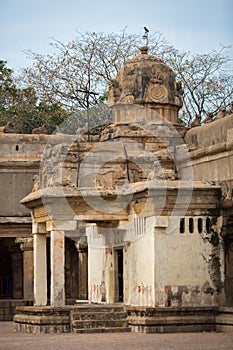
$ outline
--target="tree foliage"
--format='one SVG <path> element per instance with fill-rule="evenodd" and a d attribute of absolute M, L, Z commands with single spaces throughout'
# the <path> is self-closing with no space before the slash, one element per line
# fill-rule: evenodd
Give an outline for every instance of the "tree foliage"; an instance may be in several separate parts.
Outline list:
<path fill-rule="evenodd" d="M 32 86 L 30 87 L 21 88 L 17 87 L 16 82 L 13 76 L 13 71 L 6 66 L 6 62 L 0 59 L 0 125 L 6 125 L 9 121 L 13 123 L 15 127 L 15 131 L 18 133 L 31 133 L 32 129 L 46 123 L 50 134 L 55 129 L 56 125 L 60 124 L 68 115 L 66 111 L 57 103 L 50 104 L 38 100 L 35 89 Z"/>

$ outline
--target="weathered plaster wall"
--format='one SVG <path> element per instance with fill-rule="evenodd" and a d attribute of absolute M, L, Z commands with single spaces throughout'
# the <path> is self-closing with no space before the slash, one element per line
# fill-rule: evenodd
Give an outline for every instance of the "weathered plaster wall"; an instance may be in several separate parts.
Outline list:
<path fill-rule="evenodd" d="M 184 233 L 180 233 L 178 221 L 175 229 L 166 235 L 166 230 L 155 230 L 155 263 L 156 305 L 161 306 L 204 306 L 217 305 L 223 301 L 224 271 L 224 253 L 223 242 L 220 234 L 221 222 L 221 218 L 211 218 L 210 223 L 210 229 L 207 233 L 206 222 L 206 217 L 185 217 L 185 224 Z M 189 223 L 189 219 L 194 220 L 193 225 L 193 233 L 190 233 Z M 202 230 L 198 229 L 198 219 L 202 220 Z M 180 218 L 175 219 L 180 221 Z"/>
<path fill-rule="evenodd" d="M 5 200 L 0 202 L 0 216 L 30 216 L 30 211 L 24 206 L 19 203 L 21 199 L 31 192 L 33 185 L 33 175 L 38 174 L 41 155 L 44 147 L 47 141 L 46 137 L 41 137 L 38 135 L 35 137 L 31 135 L 5 134 L 0 134 L 0 185 L 1 197 Z"/>
<path fill-rule="evenodd" d="M 0 216 L 30 216 L 30 211 L 24 206 L 19 203 L 22 198 L 23 198 L 31 191 L 33 182 L 33 176 L 38 173 L 38 169 L 31 169 L 27 170 L 26 168 L 20 170 L 10 168 L 12 169 L 4 169 L 2 172 L 0 168 L 0 186 L 1 198 L 3 199 L 0 204 Z"/>
<path fill-rule="evenodd" d="M 154 237 L 153 232 L 149 231 L 151 232 L 146 233 L 144 232 L 136 237 L 134 241 L 130 242 L 125 249 L 125 269 L 124 273 L 125 289 L 125 303 L 129 305 L 152 306 L 154 305 Z"/>
<path fill-rule="evenodd" d="M 30 216 L 30 211 L 18 202 L 31 192 L 33 185 L 33 176 L 39 173 L 39 169 L 42 155 L 47 144 L 51 144 L 54 145 L 70 138 L 68 135 L 45 135 L 11 134 L 6 134 L 2 133 L 0 136 L 0 186 L 1 198 L 5 199 L 0 202 L 0 216 L 10 216 L 14 217 L 19 216 Z"/>
<path fill-rule="evenodd" d="M 122 239 L 121 243 L 116 241 L 106 244 L 106 232 L 101 234 L 94 225 L 89 233 L 89 302 L 103 302 L 112 303 L 117 301 L 117 265 L 115 252 L 122 246 L 124 254 L 124 303 L 128 305 L 147 306 L 209 306 L 224 303 L 224 269 L 225 269 L 223 240 L 221 234 L 222 218 L 201 216 L 195 217 L 184 217 L 183 232 L 180 225 L 181 217 L 166 218 L 168 217 L 160 217 L 157 222 L 154 218 L 140 218 L 132 216 L 127 224 L 128 228 L 126 235 Z M 118 228 L 112 229 L 120 232 L 126 226 L 123 222 Z M 114 237 L 118 236 L 115 231 Z"/>
<path fill-rule="evenodd" d="M 123 267 L 124 303 L 134 305 L 147 305 L 152 306 L 154 303 L 154 271 L 153 232 L 149 232 L 145 234 L 141 220 L 145 220 L 144 218 L 131 220 L 127 225 L 129 231 L 124 235 L 126 227 L 124 223 L 116 228 L 108 228 L 102 229 L 93 225 L 87 229 L 88 241 L 88 260 L 89 302 L 101 302 L 113 303 L 118 301 L 118 284 L 117 253 L 118 249 L 123 249 Z"/>

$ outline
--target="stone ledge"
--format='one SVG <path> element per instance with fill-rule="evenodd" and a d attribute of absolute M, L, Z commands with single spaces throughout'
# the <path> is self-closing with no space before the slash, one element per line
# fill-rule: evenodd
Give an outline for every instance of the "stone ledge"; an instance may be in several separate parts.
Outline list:
<path fill-rule="evenodd" d="M 189 333 L 198 332 L 213 332 L 217 330 L 212 326 L 214 325 L 178 325 L 150 326 L 144 326 L 146 327 L 138 326 L 132 326 L 131 324 L 131 330 L 132 332 L 149 334 L 150 333 L 180 333 L 191 332 Z"/>
<path fill-rule="evenodd" d="M 61 324 L 69 324 L 70 321 L 69 316 L 57 315 L 52 315 L 48 316 L 40 315 L 37 316 L 33 315 L 15 315 L 14 317 L 14 321 L 15 323 L 19 323 L 35 325 L 49 325 L 56 324 L 54 325 Z"/>
<path fill-rule="evenodd" d="M 220 315 L 216 317 L 216 328 L 218 332 L 233 332 L 233 307 L 219 307 Z"/>
<path fill-rule="evenodd" d="M 70 311 L 71 307 L 56 307 L 58 308 L 48 306 L 40 307 L 16 307 L 16 314 L 14 317 L 14 332 L 35 333 L 63 333 L 70 332 Z"/>
<path fill-rule="evenodd" d="M 126 308 L 128 314 L 127 321 L 133 332 L 152 333 L 194 332 L 211 331 L 216 331 L 216 324 L 215 320 L 218 313 L 218 307 L 196 307 L 168 308 L 169 307 L 161 308 L 133 307 Z"/>
<path fill-rule="evenodd" d="M 179 325 L 208 324 L 215 324 L 215 317 L 214 315 L 204 316 L 192 316 L 194 315 L 186 316 L 181 316 L 177 315 L 179 316 L 169 316 L 165 317 L 161 316 L 155 317 L 128 317 L 127 319 L 129 323 L 129 324 L 138 325 L 161 325 L 175 325 L 179 324 Z"/>
<path fill-rule="evenodd" d="M 70 331 L 70 325 L 42 325 L 42 326 L 26 324 L 19 324 L 15 323 L 14 326 L 14 332 L 31 333 L 69 333 Z"/>

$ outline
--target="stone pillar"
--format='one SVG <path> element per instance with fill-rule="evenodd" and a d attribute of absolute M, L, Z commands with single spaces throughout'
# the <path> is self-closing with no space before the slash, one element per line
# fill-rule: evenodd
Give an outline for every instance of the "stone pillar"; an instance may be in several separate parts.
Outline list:
<path fill-rule="evenodd" d="M 46 232 L 45 225 L 41 224 L 33 223 L 33 231 L 34 237 L 33 235 L 34 249 L 34 306 L 43 306 L 47 305 L 47 265 L 46 242 Z"/>
<path fill-rule="evenodd" d="M 86 237 L 85 237 L 79 241 L 75 244 L 79 254 L 78 259 L 78 281 L 79 299 L 82 300 L 87 300 L 88 298 L 88 252 L 86 240 Z"/>
<path fill-rule="evenodd" d="M 20 248 L 23 252 L 23 296 L 24 300 L 31 301 L 34 299 L 33 294 L 33 284 L 34 286 L 33 279 L 33 270 L 34 266 L 33 261 L 33 238 L 17 238 L 15 243 L 20 243 Z"/>
<path fill-rule="evenodd" d="M 50 230 L 51 260 L 51 305 L 56 307 L 65 305 L 65 236 L 64 231 L 60 230 Z"/>

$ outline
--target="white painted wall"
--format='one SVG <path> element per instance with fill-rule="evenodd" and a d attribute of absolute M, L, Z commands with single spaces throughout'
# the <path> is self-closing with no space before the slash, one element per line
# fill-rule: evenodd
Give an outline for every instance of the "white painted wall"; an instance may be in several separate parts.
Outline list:
<path fill-rule="evenodd" d="M 103 302 L 112 303 L 116 301 L 117 266 L 114 257 L 114 250 L 124 245 L 124 303 L 128 305 L 148 306 L 206 306 L 217 305 L 224 301 L 224 295 L 223 288 L 218 291 L 218 287 L 224 284 L 224 253 L 223 242 L 220 235 L 221 229 L 221 217 L 212 227 L 210 233 L 207 233 L 205 225 L 206 217 L 193 217 L 194 223 L 194 233 L 189 232 L 189 217 L 185 217 L 185 232 L 180 234 L 180 217 L 169 218 L 165 217 L 142 219 L 132 215 L 127 225 L 123 223 L 117 228 L 112 230 L 112 238 L 109 242 L 104 235 L 98 234 L 96 228 L 92 227 L 92 231 L 89 230 L 89 298 L 90 302 Z M 198 232 L 198 218 L 203 220 L 203 232 Z M 213 244 L 213 239 L 218 240 L 217 244 Z"/>

